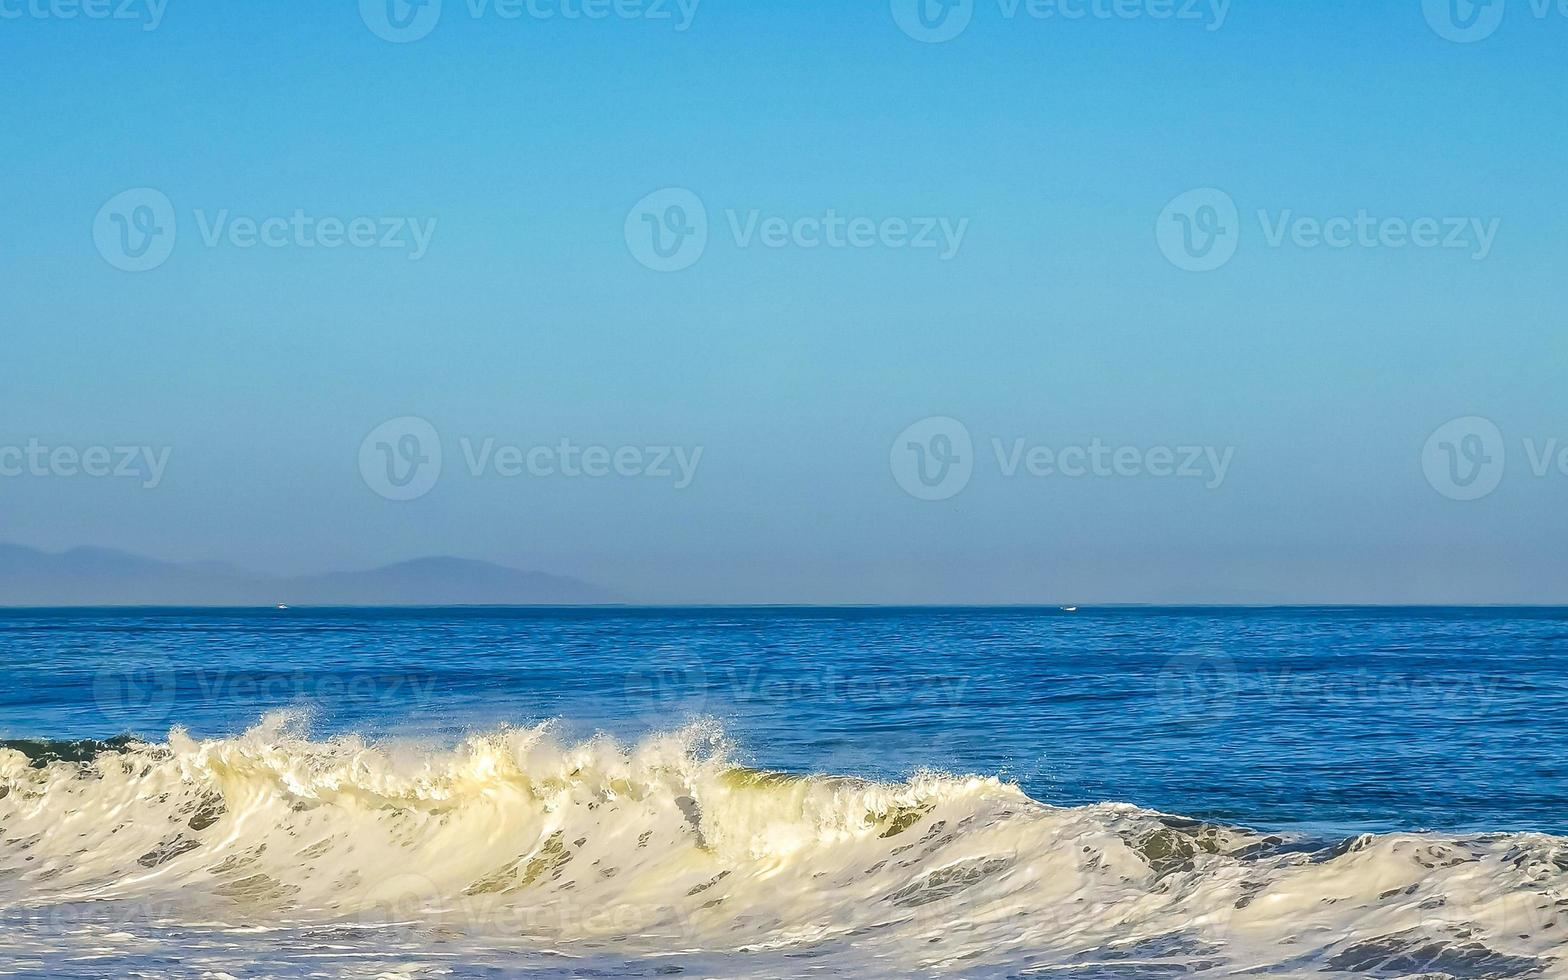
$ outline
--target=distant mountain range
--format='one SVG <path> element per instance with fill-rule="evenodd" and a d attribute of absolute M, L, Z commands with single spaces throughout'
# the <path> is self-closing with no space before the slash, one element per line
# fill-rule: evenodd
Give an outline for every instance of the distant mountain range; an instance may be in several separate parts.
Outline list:
<path fill-rule="evenodd" d="M 487 562 L 443 557 L 423 558 L 364 571 L 288 577 L 267 576 L 222 563 L 170 563 L 107 549 L 81 548 L 54 554 L 26 547 L 0 544 L 0 606 L 245 606 L 285 604 L 307 606 L 532 605 L 573 605 L 614 603 L 618 599 L 599 587 L 568 577 L 519 570 Z"/>

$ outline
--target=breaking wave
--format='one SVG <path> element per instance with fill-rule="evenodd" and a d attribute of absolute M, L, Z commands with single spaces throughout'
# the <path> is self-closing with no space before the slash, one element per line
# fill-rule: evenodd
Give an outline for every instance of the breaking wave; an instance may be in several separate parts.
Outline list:
<path fill-rule="evenodd" d="M 899 784 L 830 776 L 797 777 L 737 766 L 723 732 L 700 726 L 622 746 L 607 738 L 566 745 L 546 726 L 477 734 L 454 746 L 311 739 L 276 717 L 235 738 L 200 741 L 174 730 L 165 743 L 13 742 L 0 749 L 0 972 L 30 968 L 51 976 L 127 974 L 151 964 L 160 975 L 255 976 L 260 963 L 268 976 L 648 975 L 677 972 L 698 976 L 1037 976 L 1087 978 L 1205 976 L 1504 977 L 1567 976 L 1561 959 L 1568 930 L 1568 840 L 1536 834 L 1362 836 L 1330 845 L 1165 815 L 1122 803 L 1062 809 L 1037 802 L 997 778 L 923 773 Z"/>

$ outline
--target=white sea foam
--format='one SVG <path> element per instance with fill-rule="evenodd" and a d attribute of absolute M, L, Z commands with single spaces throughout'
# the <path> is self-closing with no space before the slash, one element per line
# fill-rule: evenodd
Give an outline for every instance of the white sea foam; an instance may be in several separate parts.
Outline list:
<path fill-rule="evenodd" d="M 1116 804 L 1064 809 L 1041 804 L 995 778 L 925 774 L 896 785 L 839 777 L 788 777 L 734 766 L 721 731 L 696 727 L 624 747 L 608 739 L 563 745 L 544 727 L 478 734 L 454 748 L 307 739 L 275 719 L 235 738 L 200 742 L 175 730 L 166 743 L 102 752 L 91 762 L 36 762 L 17 750 L 0 749 L 0 973 L 32 971 L 54 976 L 496 976 L 650 975 L 678 970 L 688 976 L 1219 977 L 1257 969 L 1271 976 L 1484 977 L 1568 976 L 1560 959 L 1568 938 L 1568 840 L 1531 834 L 1365 836 L 1331 850 Z"/>

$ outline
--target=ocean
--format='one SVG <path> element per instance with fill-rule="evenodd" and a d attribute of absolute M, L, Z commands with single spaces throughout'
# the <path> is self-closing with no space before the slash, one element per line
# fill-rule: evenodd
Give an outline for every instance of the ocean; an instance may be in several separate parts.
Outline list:
<path fill-rule="evenodd" d="M 6 678 L 0 699 L 0 975 L 23 977 L 1038 977 L 1107 980 L 1184 977 L 1568 977 L 1568 609 L 724 609 L 110 610 L 0 611 Z"/>

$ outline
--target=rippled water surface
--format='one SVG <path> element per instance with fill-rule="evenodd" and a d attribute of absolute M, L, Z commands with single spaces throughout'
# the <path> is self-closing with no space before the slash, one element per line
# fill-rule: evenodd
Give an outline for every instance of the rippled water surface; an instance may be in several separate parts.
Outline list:
<path fill-rule="evenodd" d="M 1219 977 L 1232 975 L 1466 978 L 1561 976 L 1568 922 L 1568 681 L 1568 612 L 1549 610 L 772 610 L 205 610 L 0 612 L 8 678 L 0 702 L 0 973 L 21 976 L 845 976 Z"/>
<path fill-rule="evenodd" d="M 901 776 L 923 767 L 1007 775 L 1037 799 L 1065 805 L 1115 800 L 1269 827 L 1325 824 L 1342 829 L 1568 829 L 1568 611 L 1449 610 L 1167 611 L 1160 610 L 570 611 L 486 610 L 347 611 L 0 612 L 8 681 L 0 696 L 0 736 L 66 738 L 163 733 L 176 722 L 200 737 L 238 733 L 274 708 L 309 706 L 317 733 L 444 733 L 560 718 L 573 738 L 601 729 L 631 738 L 701 715 L 717 719 L 756 764 L 795 771 Z"/>

